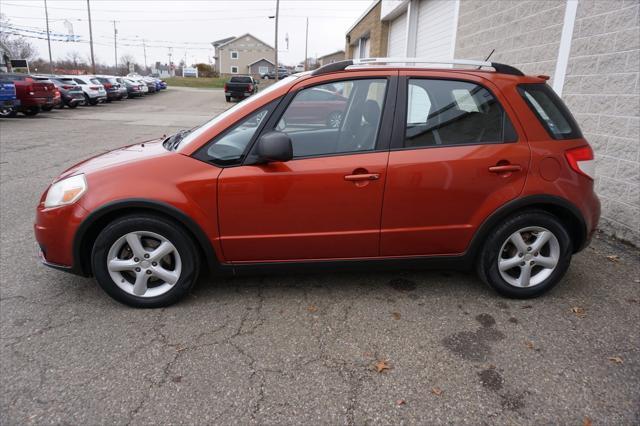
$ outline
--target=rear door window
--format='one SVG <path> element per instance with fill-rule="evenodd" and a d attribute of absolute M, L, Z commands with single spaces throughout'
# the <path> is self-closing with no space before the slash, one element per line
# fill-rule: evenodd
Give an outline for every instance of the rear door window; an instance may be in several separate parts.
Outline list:
<path fill-rule="evenodd" d="M 548 85 L 544 84 L 522 84 L 518 86 L 518 90 L 525 101 L 533 111 L 543 126 L 553 139 L 570 139 L 581 138 L 582 135 L 578 125 L 566 106 L 553 90 Z"/>
<path fill-rule="evenodd" d="M 497 99 L 486 88 L 470 82 L 451 80 L 429 79 L 410 79 L 408 85 L 406 125 L 404 144 L 405 148 L 432 147 L 471 144 L 498 143 L 517 141 L 517 135 L 509 118 Z"/>

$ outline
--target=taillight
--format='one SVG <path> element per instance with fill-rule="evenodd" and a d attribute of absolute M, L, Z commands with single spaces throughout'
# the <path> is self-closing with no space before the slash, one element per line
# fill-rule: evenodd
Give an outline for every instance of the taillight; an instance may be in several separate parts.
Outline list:
<path fill-rule="evenodd" d="M 99 86 L 90 86 L 90 90 L 99 90 Z"/>
<path fill-rule="evenodd" d="M 228 87 L 226 83 L 224 85 L 224 91 L 228 91 Z"/>
<path fill-rule="evenodd" d="M 70 85 L 63 85 L 62 88 L 68 90 L 73 89 L 74 86 Z"/>
<path fill-rule="evenodd" d="M 112 87 L 112 85 L 108 83 L 104 83 L 103 86 L 106 89 L 108 89 Z"/>
<path fill-rule="evenodd" d="M 253 89 L 253 85 L 251 84 L 250 83 L 247 89 L 247 91 L 252 91 Z"/>
<path fill-rule="evenodd" d="M 595 179 L 596 166 L 593 152 L 590 146 L 581 146 L 583 147 L 574 148 L 566 151 L 565 154 L 570 166 L 574 171 L 591 179 Z"/>

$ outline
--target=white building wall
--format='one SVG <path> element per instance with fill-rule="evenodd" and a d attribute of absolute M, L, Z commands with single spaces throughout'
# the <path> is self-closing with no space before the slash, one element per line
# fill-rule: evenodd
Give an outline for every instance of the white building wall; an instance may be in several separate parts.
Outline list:
<path fill-rule="evenodd" d="M 400 57 L 406 55 L 407 31 L 407 14 L 404 13 L 389 23 L 389 31 L 388 50 L 387 55 L 390 57 Z"/>
<path fill-rule="evenodd" d="M 420 57 L 426 57 L 435 59 L 448 60 L 453 59 L 452 54 L 452 41 L 454 38 L 456 29 L 455 20 L 456 2 L 452 0 L 423 0 L 419 2 L 418 9 L 415 56 Z"/>

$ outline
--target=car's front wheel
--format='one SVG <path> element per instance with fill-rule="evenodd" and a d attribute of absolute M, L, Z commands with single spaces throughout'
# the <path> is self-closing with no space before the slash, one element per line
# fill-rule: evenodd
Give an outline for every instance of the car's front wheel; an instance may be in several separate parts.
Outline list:
<path fill-rule="evenodd" d="M 153 308 L 171 305 L 181 299 L 189 290 L 197 279 L 200 262 L 198 252 L 192 239 L 182 227 L 164 218 L 150 215 L 129 216 L 118 219 L 107 226 L 97 237 L 92 252 L 92 266 L 96 279 L 103 289 L 113 298 L 129 306 L 145 308 Z"/>
<path fill-rule="evenodd" d="M 543 211 L 526 211 L 511 217 L 495 228 L 488 236 L 478 260 L 478 273 L 483 280 L 503 296 L 514 298 L 529 298 L 538 296 L 554 287 L 564 276 L 570 264 L 572 252 L 572 244 L 570 236 L 564 226 L 555 216 Z"/>

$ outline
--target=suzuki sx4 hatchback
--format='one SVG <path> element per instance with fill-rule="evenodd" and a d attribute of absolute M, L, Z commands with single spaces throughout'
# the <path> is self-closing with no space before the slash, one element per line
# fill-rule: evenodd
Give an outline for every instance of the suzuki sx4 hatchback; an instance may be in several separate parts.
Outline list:
<path fill-rule="evenodd" d="M 567 271 L 572 255 L 587 246 L 599 220 L 600 204 L 594 192 L 594 155 L 570 112 L 542 77 L 528 76 L 505 64 L 452 60 L 458 68 L 429 68 L 418 65 L 427 62 L 413 57 L 406 66 L 395 58 L 339 62 L 286 78 L 196 128 L 161 139 L 133 145 L 91 158 L 68 169 L 47 188 L 37 207 L 35 232 L 44 264 L 95 278 L 105 291 L 120 302 L 137 307 L 159 307 L 174 303 L 186 294 L 203 271 L 231 274 L 298 267 L 331 270 L 348 266 L 474 268 L 482 280 L 504 296 L 518 298 L 536 297 L 556 285 Z"/>

